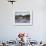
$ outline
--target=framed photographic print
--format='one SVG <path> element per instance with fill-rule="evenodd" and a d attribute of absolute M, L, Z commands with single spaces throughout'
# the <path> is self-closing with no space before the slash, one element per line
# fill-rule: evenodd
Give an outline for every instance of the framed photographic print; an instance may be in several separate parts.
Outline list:
<path fill-rule="evenodd" d="M 32 25 L 33 21 L 33 16 L 32 11 L 18 11 L 16 12 L 15 13 L 15 25 Z"/>

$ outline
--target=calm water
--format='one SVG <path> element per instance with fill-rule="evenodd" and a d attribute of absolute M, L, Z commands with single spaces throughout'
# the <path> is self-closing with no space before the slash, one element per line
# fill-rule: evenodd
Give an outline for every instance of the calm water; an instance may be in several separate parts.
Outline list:
<path fill-rule="evenodd" d="M 22 19 L 18 19 L 14 21 L 17 23 L 30 23 L 30 20 Z"/>

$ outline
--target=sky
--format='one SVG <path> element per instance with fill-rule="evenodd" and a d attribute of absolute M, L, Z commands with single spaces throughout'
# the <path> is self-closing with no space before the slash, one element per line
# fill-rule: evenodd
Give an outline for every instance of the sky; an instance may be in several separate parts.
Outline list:
<path fill-rule="evenodd" d="M 15 12 L 16 15 L 24 15 L 22 16 L 26 15 L 31 13 L 30 12 Z"/>

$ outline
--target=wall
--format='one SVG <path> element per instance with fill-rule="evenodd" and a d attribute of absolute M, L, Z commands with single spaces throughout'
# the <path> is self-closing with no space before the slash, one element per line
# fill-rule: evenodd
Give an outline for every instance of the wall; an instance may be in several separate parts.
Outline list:
<path fill-rule="evenodd" d="M 44 40 L 42 41 L 46 40 L 46 35 L 45 37 L 46 33 L 46 1 L 44 0 L 17 0 L 16 3 L 13 4 L 13 5 L 9 2 L 6 1 L 8 0 L 0 0 L 0 40 L 8 40 L 15 39 L 17 36 L 18 32 L 25 32 L 30 34 L 32 39 L 37 40 L 37 41 Z M 16 26 L 12 23 L 14 23 L 13 19 L 14 20 L 13 18 L 16 10 L 33 10 L 33 25 L 31 26 Z"/>

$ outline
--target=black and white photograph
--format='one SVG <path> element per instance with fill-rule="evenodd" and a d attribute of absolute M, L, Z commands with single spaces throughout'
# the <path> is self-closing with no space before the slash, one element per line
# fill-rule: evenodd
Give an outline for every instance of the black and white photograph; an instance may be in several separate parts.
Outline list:
<path fill-rule="evenodd" d="M 22 12 L 15 12 L 15 24 L 20 25 L 29 25 L 30 24 L 31 26 L 32 22 L 32 13 L 31 15 L 29 11 L 24 11 Z"/>

